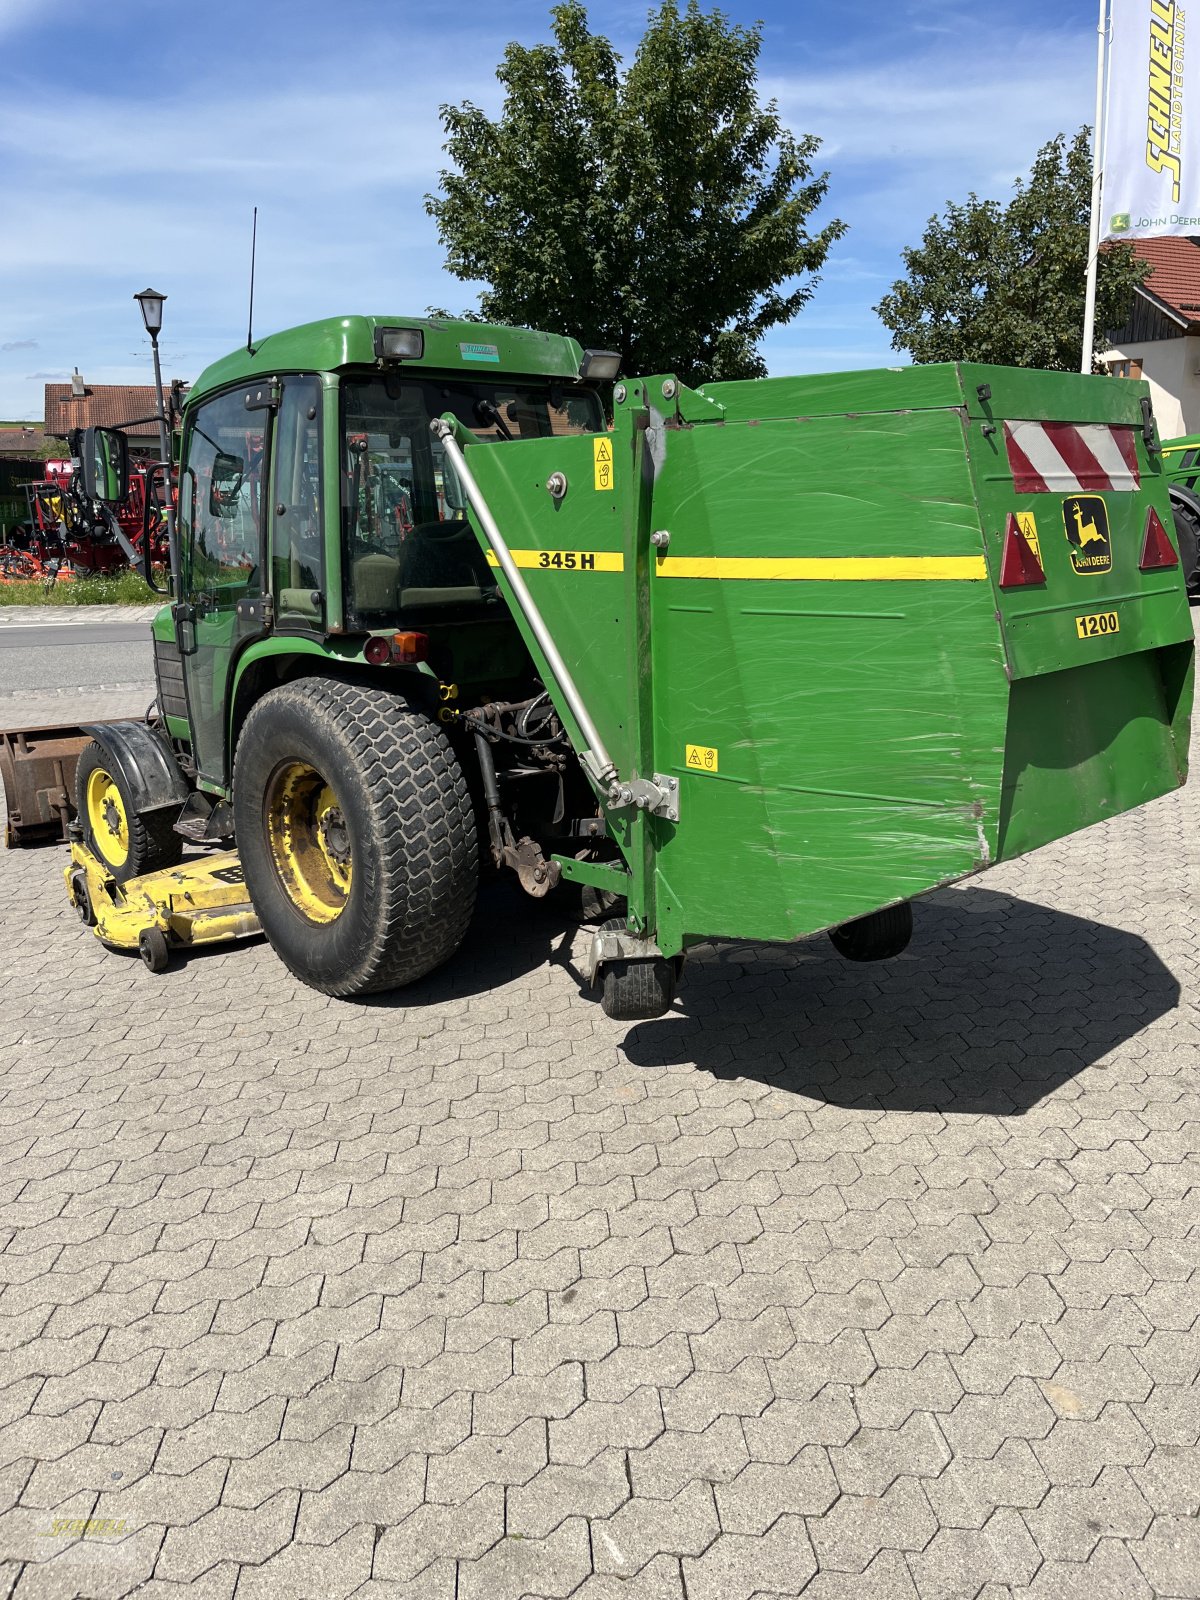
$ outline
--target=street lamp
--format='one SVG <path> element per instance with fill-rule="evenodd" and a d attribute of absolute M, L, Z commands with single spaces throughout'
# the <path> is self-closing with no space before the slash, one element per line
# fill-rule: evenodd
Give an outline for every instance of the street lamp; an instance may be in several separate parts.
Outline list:
<path fill-rule="evenodd" d="M 158 340 L 162 325 L 163 306 L 167 296 L 148 287 L 134 296 L 139 304 L 145 328 L 150 337 L 152 345 L 155 381 L 155 407 L 164 475 L 164 510 L 167 523 L 172 575 L 178 570 L 176 551 L 176 533 L 172 487 L 172 457 L 164 406 Z M 149 572 L 149 550 L 145 556 Z"/>
<path fill-rule="evenodd" d="M 146 330 L 154 339 L 161 330 L 163 305 L 167 296 L 152 289 L 147 288 L 134 296 L 139 303 Z"/>

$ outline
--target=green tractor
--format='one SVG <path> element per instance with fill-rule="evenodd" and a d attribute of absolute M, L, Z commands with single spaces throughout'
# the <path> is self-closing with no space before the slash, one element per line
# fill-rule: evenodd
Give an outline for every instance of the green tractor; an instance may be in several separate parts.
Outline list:
<path fill-rule="evenodd" d="M 1176 537 L 1189 594 L 1194 600 L 1200 596 L 1200 436 L 1188 436 L 1163 442 L 1162 455 L 1168 483 Z"/>
<path fill-rule="evenodd" d="M 454 954 L 471 921 L 481 870 L 510 870 L 536 899 L 570 884 L 598 920 L 584 970 L 614 1018 L 658 1016 L 671 1004 L 687 946 L 703 939 L 793 941 L 825 929 L 849 959 L 886 959 L 907 945 L 915 897 L 1173 789 L 1184 781 L 1194 645 L 1162 460 L 1141 387 L 1060 374 L 952 365 L 687 387 L 670 375 L 617 381 L 618 357 L 548 334 L 445 320 L 348 316 L 281 332 L 210 367 L 190 391 L 183 421 L 172 601 L 153 622 L 158 720 L 95 726 L 78 765 L 72 896 L 101 935 L 163 965 L 169 945 L 261 929 L 291 971 L 323 993 L 351 997 L 415 982 Z M 83 450 L 92 493 L 109 502 L 125 492 L 122 437 L 94 429 Z M 180 862 L 185 841 L 233 850 L 197 888 Z M 1069 482 L 1046 467 L 1047 440 L 1075 461 Z"/>

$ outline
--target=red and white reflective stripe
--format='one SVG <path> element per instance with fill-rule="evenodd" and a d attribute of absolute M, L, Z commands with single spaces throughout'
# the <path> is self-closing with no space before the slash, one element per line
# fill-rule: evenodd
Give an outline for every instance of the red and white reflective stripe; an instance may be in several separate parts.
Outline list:
<path fill-rule="evenodd" d="M 1141 485 L 1133 428 L 1096 424 L 1073 424 L 1062 422 L 1015 421 L 1004 423 L 1007 453 L 1017 493 L 1069 493 L 1137 490 Z"/>

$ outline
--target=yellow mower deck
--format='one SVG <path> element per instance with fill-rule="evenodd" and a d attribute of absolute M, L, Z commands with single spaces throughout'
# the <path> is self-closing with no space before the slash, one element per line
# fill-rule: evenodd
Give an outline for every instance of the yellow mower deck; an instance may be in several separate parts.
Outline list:
<path fill-rule="evenodd" d="M 139 952 L 149 969 L 160 972 L 166 965 L 170 950 L 227 941 L 260 933 L 260 924 L 247 895 L 237 851 L 223 851 L 118 884 L 103 863 L 78 840 L 71 845 L 71 864 L 63 870 L 69 897 L 105 945 Z"/>

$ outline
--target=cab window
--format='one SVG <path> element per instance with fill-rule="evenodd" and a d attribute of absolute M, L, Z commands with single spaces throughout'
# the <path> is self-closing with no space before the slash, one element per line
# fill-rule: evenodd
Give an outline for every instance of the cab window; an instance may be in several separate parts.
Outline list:
<path fill-rule="evenodd" d="M 502 447 L 513 440 L 602 431 L 604 423 L 599 397 L 592 391 L 564 385 L 388 376 L 346 380 L 342 387 L 341 486 L 346 620 L 351 627 L 372 628 L 439 608 L 478 609 L 498 602 L 498 588 L 468 521 L 463 493 L 440 442 L 433 438 L 429 425 L 432 417 L 452 413 L 479 438 Z"/>
<path fill-rule="evenodd" d="M 180 546 L 184 594 L 210 611 L 235 610 L 239 600 L 262 593 L 261 554 L 261 524 L 264 477 L 265 419 L 263 412 L 247 413 L 242 389 L 218 396 L 200 407 L 190 422 L 180 494 Z"/>
<path fill-rule="evenodd" d="M 276 622 L 283 626 L 321 629 L 324 620 L 325 580 L 320 482 L 321 446 L 321 388 L 315 377 L 286 377 L 275 425 L 275 462 L 271 498 L 271 535 L 273 588 Z"/>

